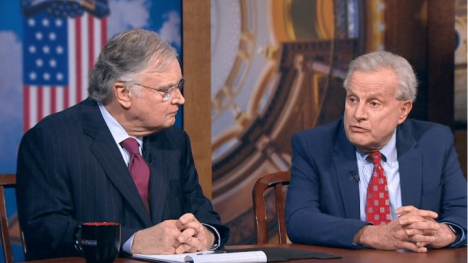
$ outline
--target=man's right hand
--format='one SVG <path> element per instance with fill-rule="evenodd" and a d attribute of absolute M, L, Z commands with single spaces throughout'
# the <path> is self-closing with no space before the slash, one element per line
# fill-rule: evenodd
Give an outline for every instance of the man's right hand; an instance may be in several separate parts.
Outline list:
<path fill-rule="evenodd" d="M 180 244 L 177 240 L 177 238 L 181 233 L 177 226 L 177 220 L 166 220 L 152 227 L 138 231 L 135 235 L 134 238 L 131 251 L 132 254 L 175 254 L 177 248 Z"/>

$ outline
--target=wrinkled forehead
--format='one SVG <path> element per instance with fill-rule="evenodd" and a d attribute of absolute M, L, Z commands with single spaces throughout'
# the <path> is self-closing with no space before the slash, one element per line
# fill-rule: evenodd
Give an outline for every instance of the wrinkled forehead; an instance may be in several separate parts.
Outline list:
<path fill-rule="evenodd" d="M 395 93 L 398 86 L 398 80 L 396 75 L 393 70 L 385 69 L 377 71 L 356 71 L 350 76 L 348 84 L 348 93 L 351 90 L 357 91 L 358 90 L 362 92 L 367 90 L 374 91 L 386 92 Z"/>

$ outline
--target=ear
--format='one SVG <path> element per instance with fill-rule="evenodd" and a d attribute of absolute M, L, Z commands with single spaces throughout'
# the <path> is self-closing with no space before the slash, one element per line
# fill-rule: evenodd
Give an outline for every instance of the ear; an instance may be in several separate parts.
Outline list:
<path fill-rule="evenodd" d="M 125 87 L 124 83 L 118 82 L 116 82 L 113 87 L 113 89 L 116 99 L 121 106 L 126 109 L 130 108 L 131 106 L 132 101 L 131 98 L 133 94 L 130 91 L 130 90 Z"/>
<path fill-rule="evenodd" d="M 398 122 L 398 124 L 400 124 L 404 122 L 409 114 L 412 108 L 412 102 L 409 100 L 405 100 L 407 101 L 403 101 L 399 102 L 401 103 L 399 111 L 400 111 Z"/>

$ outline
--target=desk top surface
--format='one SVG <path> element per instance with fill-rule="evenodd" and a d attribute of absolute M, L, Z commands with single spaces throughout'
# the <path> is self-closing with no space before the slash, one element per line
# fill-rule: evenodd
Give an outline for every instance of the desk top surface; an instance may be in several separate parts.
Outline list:
<path fill-rule="evenodd" d="M 437 263 L 441 262 L 448 263 L 452 263 L 467 262 L 467 248 L 430 250 L 426 253 L 417 253 L 405 251 L 388 251 L 368 249 L 360 250 L 354 250 L 326 247 L 312 246 L 293 244 L 284 244 L 280 245 L 276 244 L 270 244 L 268 245 L 250 245 L 226 246 L 226 249 L 247 249 L 265 247 L 280 247 L 300 249 L 336 255 L 342 257 L 338 259 L 326 259 L 326 263 L 339 262 L 389 262 L 430 263 L 432 262 Z M 42 260 L 28 262 L 35 262 L 39 263 L 48 262 L 59 262 L 86 263 L 84 258 L 75 257 L 77 258 L 66 258 Z M 144 262 L 142 261 L 125 258 L 118 258 L 115 263 L 131 263 Z M 290 261 L 289 262 L 301 263 L 310 262 L 319 262 L 324 260 L 318 259 L 302 259 Z"/>
<path fill-rule="evenodd" d="M 430 250 L 426 253 L 418 253 L 406 251 L 389 251 L 369 249 L 357 250 L 346 249 L 327 247 L 301 245 L 297 244 L 289 244 L 277 245 L 257 245 L 229 246 L 225 248 L 239 249 L 264 246 L 269 247 L 273 246 L 284 247 L 299 249 L 330 254 L 341 256 L 339 259 L 326 259 L 326 262 L 398 262 L 419 263 L 442 262 L 446 263 L 457 262 L 467 262 L 467 248 Z M 289 262 L 318 262 L 324 260 L 316 259 L 303 259 L 299 260 L 294 260 Z"/>

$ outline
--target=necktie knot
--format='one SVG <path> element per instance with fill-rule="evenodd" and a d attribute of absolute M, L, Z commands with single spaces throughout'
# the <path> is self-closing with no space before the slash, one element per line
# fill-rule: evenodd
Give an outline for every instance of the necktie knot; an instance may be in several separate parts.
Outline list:
<path fill-rule="evenodd" d="M 376 151 L 378 152 L 373 152 L 369 154 L 368 159 L 375 165 L 379 165 L 379 166 L 381 165 L 381 161 L 382 157 L 380 152 Z"/>
<path fill-rule="evenodd" d="M 123 147 L 132 155 L 135 154 L 139 154 L 139 145 L 135 138 L 126 138 L 122 143 Z"/>

